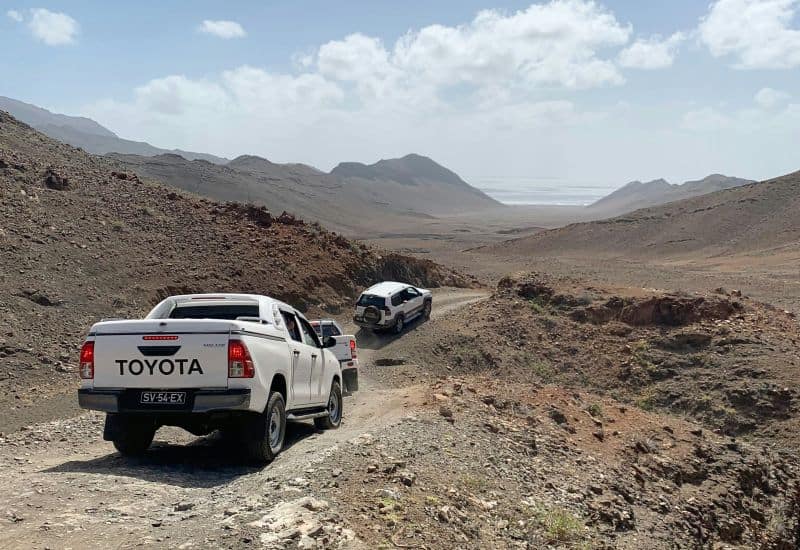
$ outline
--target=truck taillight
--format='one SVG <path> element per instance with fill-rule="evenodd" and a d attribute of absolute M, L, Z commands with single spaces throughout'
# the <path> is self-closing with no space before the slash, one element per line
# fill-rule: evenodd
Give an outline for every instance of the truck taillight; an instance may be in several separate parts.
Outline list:
<path fill-rule="evenodd" d="M 229 359 L 228 370 L 228 378 L 253 378 L 255 374 L 255 370 L 253 362 L 248 350 L 243 341 L 235 340 L 229 341 L 228 354 Z"/>
<path fill-rule="evenodd" d="M 80 353 L 79 367 L 80 379 L 94 379 L 94 341 L 88 341 L 83 344 Z"/>
<path fill-rule="evenodd" d="M 351 358 L 356 360 L 357 356 L 357 350 L 356 341 L 353 339 L 351 339 L 349 344 L 350 346 Z"/>

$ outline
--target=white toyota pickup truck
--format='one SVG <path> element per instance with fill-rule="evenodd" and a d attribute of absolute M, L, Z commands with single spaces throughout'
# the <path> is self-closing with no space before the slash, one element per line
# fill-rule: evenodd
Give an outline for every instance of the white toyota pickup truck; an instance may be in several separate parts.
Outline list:
<path fill-rule="evenodd" d="M 338 428 L 342 417 L 342 375 L 339 361 L 329 348 L 337 344 L 333 338 L 320 339 L 305 317 L 289 305 L 265 296 L 242 294 L 196 294 L 170 297 L 161 302 L 142 320 L 103 321 L 94 325 L 81 349 L 79 403 L 80 407 L 107 412 L 104 435 L 124 455 L 136 455 L 147 451 L 159 426 L 179 426 L 196 435 L 205 435 L 217 429 L 241 442 L 248 458 L 262 463 L 272 460 L 283 446 L 287 420 L 313 419 L 318 429 Z"/>

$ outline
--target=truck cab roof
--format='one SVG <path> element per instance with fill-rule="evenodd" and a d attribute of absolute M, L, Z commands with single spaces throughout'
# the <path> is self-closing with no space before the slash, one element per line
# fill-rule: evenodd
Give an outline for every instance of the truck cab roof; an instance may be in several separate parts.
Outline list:
<path fill-rule="evenodd" d="M 279 326 L 282 324 L 277 312 L 281 310 L 293 313 L 305 318 L 304 315 L 288 304 L 268 296 L 253 294 L 231 293 L 204 293 L 202 294 L 191 294 L 170 296 L 154 307 L 146 318 L 151 319 L 168 318 L 173 310 L 184 307 L 221 306 L 245 306 L 249 305 L 257 306 L 263 320 Z"/>

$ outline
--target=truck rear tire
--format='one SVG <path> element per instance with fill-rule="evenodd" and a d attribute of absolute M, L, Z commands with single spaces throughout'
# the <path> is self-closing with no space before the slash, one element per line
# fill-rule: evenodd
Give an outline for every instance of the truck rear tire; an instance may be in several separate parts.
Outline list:
<path fill-rule="evenodd" d="M 264 414 L 255 418 L 246 438 L 247 451 L 250 459 L 261 464 L 269 463 L 279 454 L 283 447 L 286 430 L 286 420 L 285 401 L 282 395 L 278 392 L 273 391 L 270 395 Z"/>
<path fill-rule="evenodd" d="M 343 412 L 343 406 L 342 391 L 339 382 L 334 380 L 332 384 L 328 402 L 328 414 L 323 417 L 315 418 L 314 423 L 317 429 L 336 429 L 340 426 Z"/>
<path fill-rule="evenodd" d="M 113 444 L 117 451 L 124 456 L 140 456 L 145 453 L 152 443 L 156 428 L 135 426 L 128 425 L 120 430 L 115 436 L 113 440 Z"/>

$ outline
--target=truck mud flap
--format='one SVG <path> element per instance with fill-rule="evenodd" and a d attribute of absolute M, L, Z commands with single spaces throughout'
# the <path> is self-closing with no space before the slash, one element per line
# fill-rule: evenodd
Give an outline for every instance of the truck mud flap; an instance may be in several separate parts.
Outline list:
<path fill-rule="evenodd" d="M 358 380 L 358 369 L 347 369 L 342 371 L 343 383 L 343 394 L 348 395 L 354 392 L 358 391 L 359 387 Z"/>

